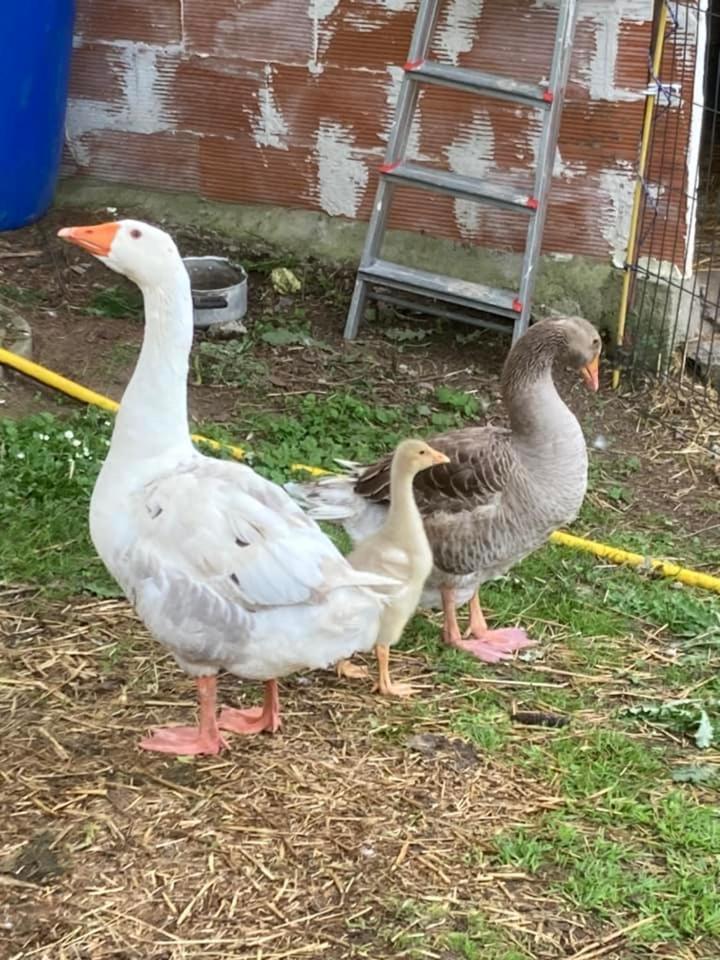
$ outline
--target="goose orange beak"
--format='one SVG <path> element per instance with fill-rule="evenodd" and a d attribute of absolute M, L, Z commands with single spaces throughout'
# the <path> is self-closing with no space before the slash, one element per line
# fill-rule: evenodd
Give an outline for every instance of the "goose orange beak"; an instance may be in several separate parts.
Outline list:
<path fill-rule="evenodd" d="M 85 249 L 95 256 L 106 257 L 110 254 L 112 244 L 119 229 L 119 224 L 115 222 L 107 222 L 92 226 L 80 226 L 63 228 L 58 231 L 58 236 Z"/>
<path fill-rule="evenodd" d="M 434 464 L 442 464 L 449 463 L 450 459 L 444 454 L 432 448 L 431 449 L 431 456 Z"/>
<path fill-rule="evenodd" d="M 594 392 L 597 392 L 599 385 L 599 353 L 595 358 L 582 368 L 580 372 L 587 387 Z"/>

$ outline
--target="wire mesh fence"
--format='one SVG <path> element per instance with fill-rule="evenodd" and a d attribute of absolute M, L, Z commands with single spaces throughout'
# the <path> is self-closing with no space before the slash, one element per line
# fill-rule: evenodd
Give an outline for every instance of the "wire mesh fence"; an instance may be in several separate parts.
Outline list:
<path fill-rule="evenodd" d="M 648 93 L 652 98 L 652 116 L 647 143 L 647 160 L 642 176 L 637 232 L 627 267 L 630 272 L 629 308 L 624 336 L 617 359 L 625 381 L 635 385 L 649 374 L 663 381 L 679 404 L 702 411 L 704 417 L 720 417 L 720 163 L 720 0 L 690 0 L 686 2 L 657 1 L 655 51 L 659 70 L 653 71 L 651 58 Z"/>

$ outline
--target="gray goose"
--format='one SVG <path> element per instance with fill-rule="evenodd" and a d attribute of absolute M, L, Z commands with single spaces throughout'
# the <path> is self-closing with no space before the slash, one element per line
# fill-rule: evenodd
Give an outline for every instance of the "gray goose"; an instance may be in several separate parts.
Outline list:
<path fill-rule="evenodd" d="M 511 427 L 477 426 L 451 431 L 429 438 L 428 443 L 450 460 L 416 475 L 413 488 L 433 553 L 433 569 L 425 584 L 419 605 L 444 610 L 443 641 L 488 662 L 497 662 L 533 643 L 520 628 L 489 629 L 476 594 L 480 585 L 503 574 L 544 543 L 554 530 L 575 520 L 587 488 L 587 450 L 579 422 L 557 393 L 552 374 L 555 361 L 564 361 L 580 372 L 588 388 L 597 391 L 601 340 L 597 330 L 582 317 L 562 317 L 535 323 L 513 346 L 504 365 L 500 387 Z M 313 518 L 340 522 L 355 543 L 378 531 L 385 519 L 389 503 L 392 453 L 364 468 L 351 464 L 348 473 L 285 487 Z M 457 622 L 456 607 L 469 602 L 469 627 L 463 636 Z"/>

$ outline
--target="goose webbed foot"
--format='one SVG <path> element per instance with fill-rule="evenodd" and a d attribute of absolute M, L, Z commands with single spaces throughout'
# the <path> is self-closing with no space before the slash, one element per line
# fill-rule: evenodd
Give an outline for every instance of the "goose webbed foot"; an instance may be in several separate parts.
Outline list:
<path fill-rule="evenodd" d="M 413 696 L 416 691 L 410 683 L 392 681 L 389 672 L 389 645 L 378 644 L 375 649 L 378 665 L 378 681 L 375 686 L 374 690 L 384 696 L 388 696 L 402 698 L 409 698 Z"/>
<path fill-rule="evenodd" d="M 220 729 L 242 735 L 252 735 L 264 732 L 275 733 L 281 726 L 280 710 L 277 680 L 270 680 L 265 683 L 264 701 L 262 707 L 242 709 L 226 708 L 222 710 L 218 722 Z"/>
<path fill-rule="evenodd" d="M 338 677 L 349 679 L 364 679 L 368 677 L 368 668 L 362 665 L 354 664 L 348 659 L 344 659 L 337 662 L 335 669 Z"/>
<path fill-rule="evenodd" d="M 228 745 L 219 731 L 216 715 L 216 676 L 206 676 L 197 678 L 196 683 L 199 707 L 199 727 L 175 726 L 154 729 L 149 736 L 142 739 L 139 745 L 141 749 L 181 756 L 208 754 L 217 754 Z"/>
<path fill-rule="evenodd" d="M 485 662 L 494 663 L 512 659 L 514 652 L 535 645 L 535 641 L 529 638 L 526 632 L 520 628 L 489 629 L 481 609 L 477 593 L 473 596 L 469 606 L 470 617 L 468 630 L 462 636 L 457 623 L 454 590 L 442 590 L 444 615 L 443 638 L 445 643 L 470 654 Z"/>

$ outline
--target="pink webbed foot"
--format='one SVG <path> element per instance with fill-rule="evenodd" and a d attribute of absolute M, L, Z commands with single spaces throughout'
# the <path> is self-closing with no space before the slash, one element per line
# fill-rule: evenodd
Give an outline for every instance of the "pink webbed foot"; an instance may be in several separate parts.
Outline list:
<path fill-rule="evenodd" d="M 257 708 L 240 709 L 226 708 L 221 711 L 218 721 L 219 728 L 227 731 L 242 735 L 252 735 L 267 731 L 274 734 L 281 726 L 278 690 L 276 680 L 266 681 L 263 707 Z"/>
<path fill-rule="evenodd" d="M 142 739 L 139 746 L 145 750 L 184 756 L 206 754 L 217 754 L 228 745 L 220 734 L 216 721 L 216 676 L 201 676 L 196 681 L 199 709 L 199 727 L 174 726 L 154 729 L 150 736 Z"/>
<path fill-rule="evenodd" d="M 512 658 L 513 653 L 521 649 L 535 645 L 535 641 L 529 638 L 524 630 L 517 628 L 489 629 L 481 609 L 477 595 L 473 595 L 469 605 L 470 623 L 465 635 L 461 636 L 457 622 L 453 590 L 445 588 L 442 592 L 444 616 L 443 641 L 449 645 L 466 652 L 485 662 L 495 663 Z"/>
<path fill-rule="evenodd" d="M 504 628 L 493 630 L 486 630 L 480 634 L 469 634 L 464 638 L 459 638 L 452 645 L 471 654 L 484 662 L 495 663 L 510 659 L 516 651 L 535 645 L 535 641 L 529 638 L 524 630 L 517 628 Z"/>
<path fill-rule="evenodd" d="M 145 750 L 182 756 L 199 755 L 203 754 L 216 755 L 228 745 L 219 733 L 213 737 L 210 733 L 205 733 L 197 727 L 188 727 L 179 726 L 154 729 L 150 736 L 143 738 L 138 746 Z"/>
<path fill-rule="evenodd" d="M 281 726 L 279 717 L 274 720 L 267 717 L 263 708 L 250 708 L 241 710 L 232 708 L 226 708 L 221 711 L 218 722 L 221 729 L 234 733 L 244 735 L 252 735 L 267 731 L 273 733 Z"/>

